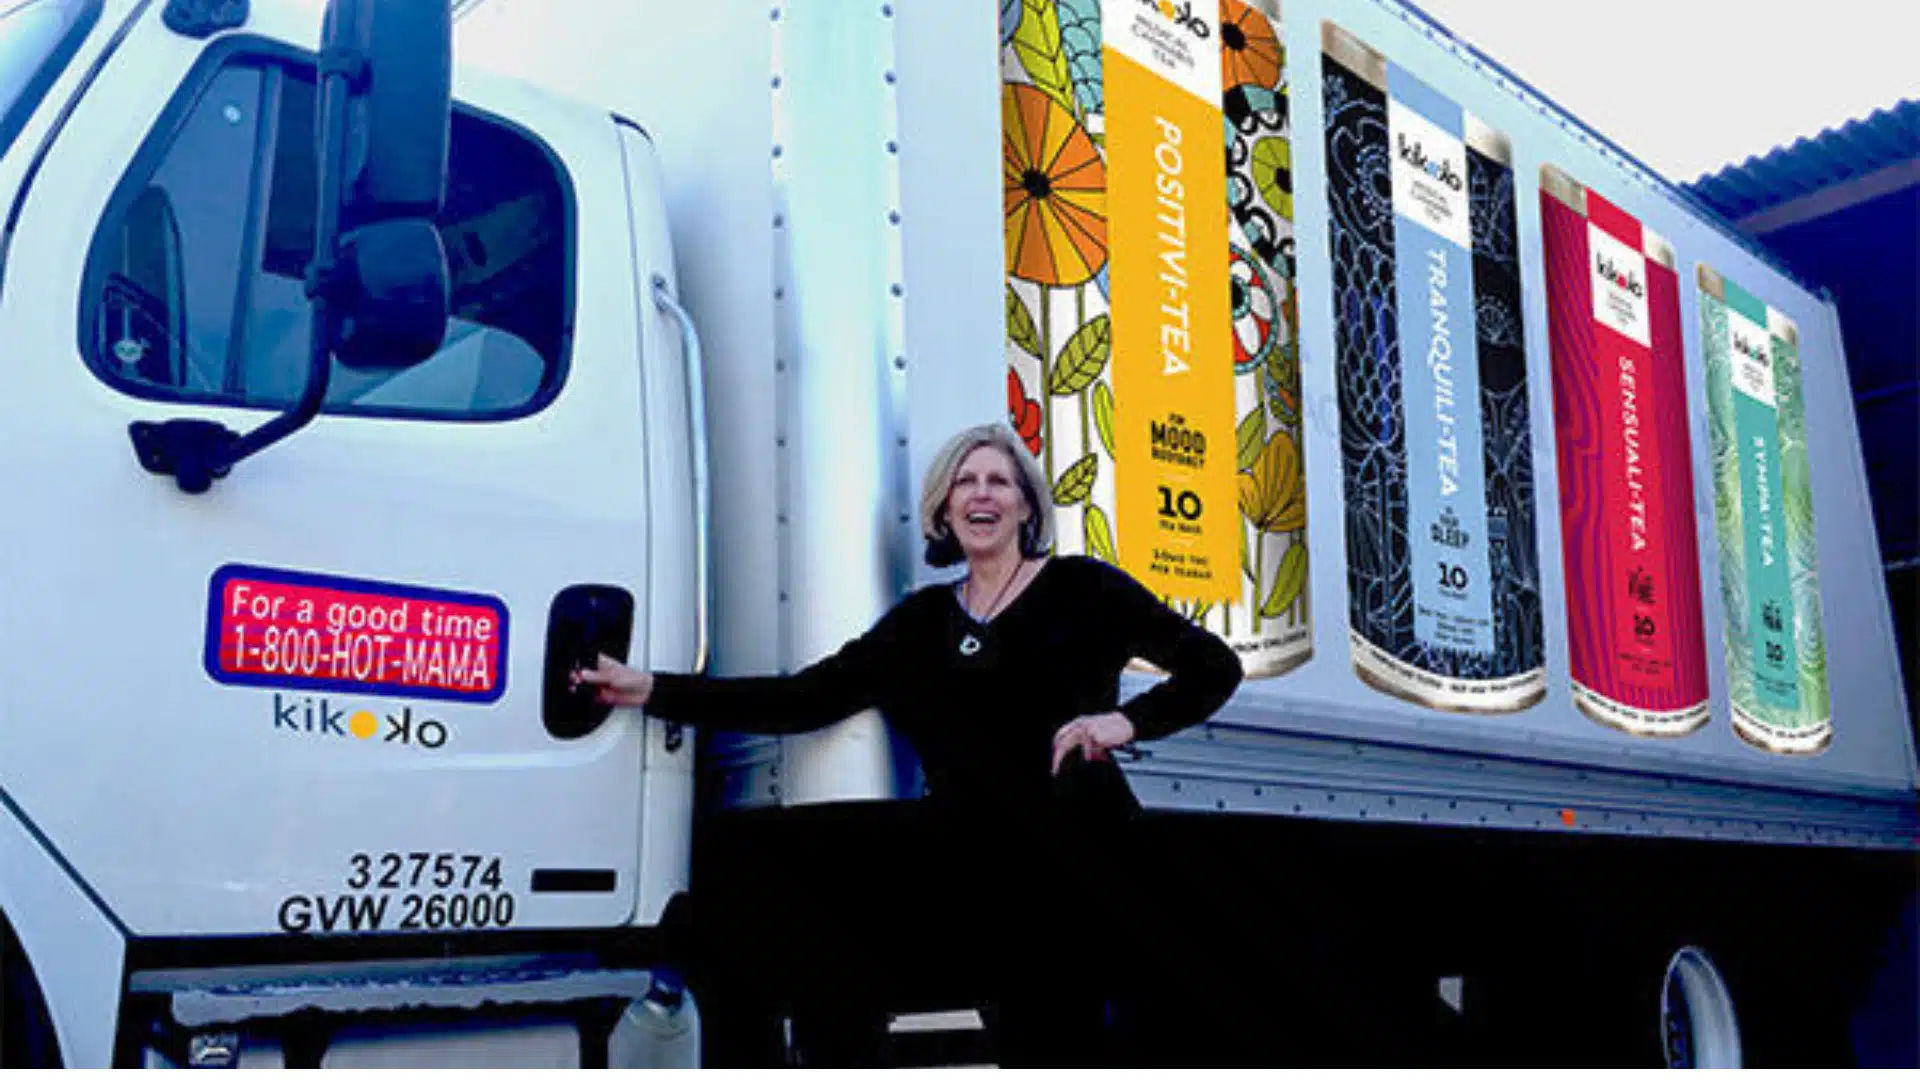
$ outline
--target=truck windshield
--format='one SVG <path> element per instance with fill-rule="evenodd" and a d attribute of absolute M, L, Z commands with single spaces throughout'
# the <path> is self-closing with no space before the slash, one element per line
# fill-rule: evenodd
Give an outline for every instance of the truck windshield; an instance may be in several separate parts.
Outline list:
<path fill-rule="evenodd" d="M 101 0 L 0 0 L 0 154 L 7 150 L 88 29 L 97 21 Z"/>

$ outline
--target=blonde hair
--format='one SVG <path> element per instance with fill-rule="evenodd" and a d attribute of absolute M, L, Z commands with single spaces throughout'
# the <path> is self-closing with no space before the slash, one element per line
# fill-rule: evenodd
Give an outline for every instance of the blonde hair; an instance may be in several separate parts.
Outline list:
<path fill-rule="evenodd" d="M 961 462 L 975 450 L 988 445 L 1004 451 L 1015 466 L 1015 480 L 1028 505 L 1029 515 L 1018 532 L 1021 556 L 1032 559 L 1050 553 L 1054 543 L 1055 517 L 1046 476 L 1020 438 L 1003 423 L 991 423 L 966 429 L 951 437 L 936 454 L 923 481 L 919 523 L 926 543 L 926 562 L 937 568 L 956 564 L 964 558 L 963 550 L 944 515 Z"/>

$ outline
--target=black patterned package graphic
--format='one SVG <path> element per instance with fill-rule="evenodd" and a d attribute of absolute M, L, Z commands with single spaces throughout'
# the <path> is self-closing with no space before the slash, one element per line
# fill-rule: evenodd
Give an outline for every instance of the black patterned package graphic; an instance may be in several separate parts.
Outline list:
<path fill-rule="evenodd" d="M 1370 687 L 1429 707 L 1458 712 L 1505 713 L 1529 707 L 1545 696 L 1544 646 L 1513 174 L 1504 141 L 1372 50 L 1329 23 L 1324 73 L 1336 349 L 1345 499 L 1350 638 L 1356 672 Z M 1443 233 L 1471 243 L 1450 254 Z M 1448 257 L 1456 259 L 1463 280 L 1448 281 Z M 1453 330 L 1447 301 L 1463 300 Z M 1430 249 L 1401 254 L 1411 237 Z M 1473 338 L 1459 339 L 1470 314 Z M 1418 366 L 1406 369 L 1402 344 Z"/>

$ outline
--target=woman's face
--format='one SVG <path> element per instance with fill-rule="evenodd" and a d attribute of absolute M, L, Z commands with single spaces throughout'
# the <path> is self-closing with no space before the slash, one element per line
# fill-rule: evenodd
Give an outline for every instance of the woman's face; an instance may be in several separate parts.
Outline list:
<path fill-rule="evenodd" d="M 947 520 L 969 561 L 1002 553 L 1009 549 L 1017 551 L 1020 527 L 1032 514 L 1019 486 L 1017 468 L 1011 457 L 999 447 L 988 445 L 975 448 L 962 459 L 953 481 L 946 508 Z"/>

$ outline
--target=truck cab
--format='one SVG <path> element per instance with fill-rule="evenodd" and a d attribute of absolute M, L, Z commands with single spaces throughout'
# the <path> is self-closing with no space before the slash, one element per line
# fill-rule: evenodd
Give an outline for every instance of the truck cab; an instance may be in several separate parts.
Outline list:
<path fill-rule="evenodd" d="M 462 1005 L 421 991 L 415 960 L 471 952 L 473 990 L 571 1024 L 577 1055 L 587 1008 L 678 995 L 649 942 L 688 875 L 693 746 L 686 733 L 577 699 L 566 674 L 601 651 L 659 669 L 692 670 L 701 644 L 687 342 L 673 314 L 674 273 L 648 134 L 631 122 L 494 77 L 455 75 L 447 125 L 444 197 L 430 219 L 445 255 L 445 335 L 421 360 L 389 364 L 334 355 L 317 417 L 194 491 L 156 462 L 155 429 L 250 431 L 294 408 L 309 384 L 316 226 L 324 211 L 322 12 L 312 3 L 34 0 L 0 15 L 0 196 L 7 208 L 0 318 L 6 387 L 0 405 L 0 926 L 9 927 L 5 1000 L 42 1001 L 60 1059 L 73 1066 L 222 1057 L 238 1031 L 268 1032 L 288 993 L 326 1013 L 344 981 L 388 987 L 393 1006 Z M 313 1057 L 348 1053 L 354 1040 L 324 1032 L 303 1043 Z M 200 1021 L 223 1038 L 194 1041 L 189 1000 L 224 1002 Z M 349 166 L 366 129 L 362 112 L 346 128 Z M 244 1046 L 289 1046 L 270 1032 Z"/>

